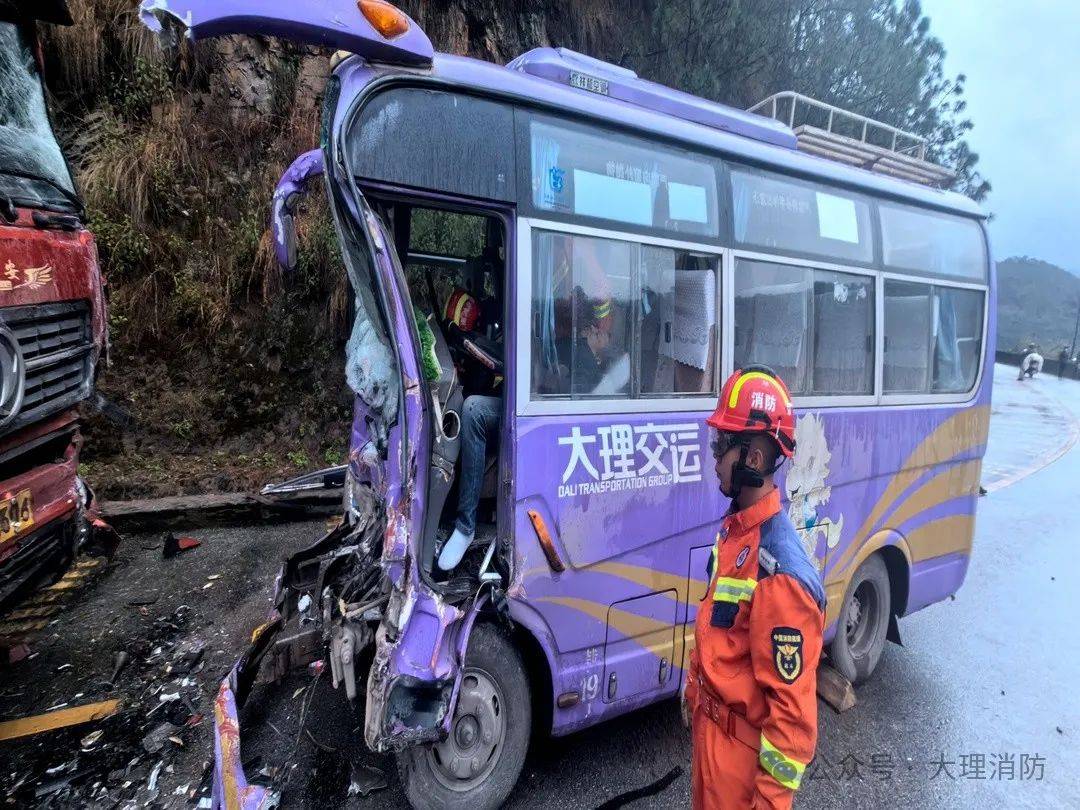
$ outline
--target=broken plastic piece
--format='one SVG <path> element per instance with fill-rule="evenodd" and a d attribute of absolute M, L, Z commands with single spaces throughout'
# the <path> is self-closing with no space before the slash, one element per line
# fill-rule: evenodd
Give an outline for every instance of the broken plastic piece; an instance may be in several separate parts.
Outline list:
<path fill-rule="evenodd" d="M 348 790 L 348 796 L 358 795 L 365 798 L 372 793 L 386 788 L 388 784 L 384 772 L 379 769 L 357 763 L 351 763 L 350 783 Z"/>
<path fill-rule="evenodd" d="M 169 533 L 166 538 L 163 549 L 163 557 L 167 559 L 174 557 L 185 551 L 199 547 L 202 541 L 190 536 L 179 536 Z"/>
<path fill-rule="evenodd" d="M 175 735 L 179 731 L 179 727 L 169 722 L 164 722 L 157 726 L 144 736 L 142 743 L 143 748 L 150 754 L 157 754 L 164 746 L 165 742 Z"/>

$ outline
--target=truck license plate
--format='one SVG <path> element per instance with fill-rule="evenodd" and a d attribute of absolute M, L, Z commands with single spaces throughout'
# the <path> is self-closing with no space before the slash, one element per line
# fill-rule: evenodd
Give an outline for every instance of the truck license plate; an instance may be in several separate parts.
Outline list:
<path fill-rule="evenodd" d="M 0 502 L 0 543 L 7 541 L 34 523 L 33 504 L 32 494 L 29 488 L 21 491 L 14 497 Z"/>

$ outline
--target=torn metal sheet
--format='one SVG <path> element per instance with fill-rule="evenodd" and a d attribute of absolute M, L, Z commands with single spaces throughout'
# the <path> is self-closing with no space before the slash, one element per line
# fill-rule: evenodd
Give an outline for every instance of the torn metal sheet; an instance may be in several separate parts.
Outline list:
<path fill-rule="evenodd" d="M 403 33 L 389 38 L 378 33 L 361 12 L 356 0 L 306 0 L 302 3 L 291 0 L 143 0 L 139 17 L 147 27 L 170 40 L 175 38 L 177 31 L 192 39 L 201 39 L 231 34 L 248 34 L 277 36 L 297 42 L 351 52 L 372 60 L 417 66 L 429 66 L 432 62 L 434 51 L 429 38 L 415 22 L 403 14 L 409 25 Z"/>
<path fill-rule="evenodd" d="M 309 181 L 323 174 L 324 168 L 323 154 L 321 149 L 313 149 L 298 156 L 285 171 L 275 188 L 272 199 L 271 230 L 276 258 L 281 266 L 288 271 L 294 270 L 297 262 L 297 248 L 294 218 L 296 202 L 304 195 Z"/>

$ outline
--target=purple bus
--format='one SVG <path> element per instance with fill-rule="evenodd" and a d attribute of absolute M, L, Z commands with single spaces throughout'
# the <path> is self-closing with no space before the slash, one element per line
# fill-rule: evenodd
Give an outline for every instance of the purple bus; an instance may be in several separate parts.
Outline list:
<path fill-rule="evenodd" d="M 679 693 L 717 523 L 726 508 L 708 459 L 705 419 L 731 369 L 760 362 L 778 370 L 792 391 L 798 413 L 796 457 L 781 475 L 785 504 L 826 584 L 828 659 L 855 683 L 870 677 L 887 640 L 899 641 L 898 619 L 956 593 L 967 572 L 990 408 L 994 278 L 981 210 L 962 196 L 806 154 L 788 126 L 642 81 L 631 71 L 561 49 L 537 48 L 502 66 L 436 52 L 415 22 L 380 0 L 145 0 L 142 17 L 155 30 L 197 38 L 237 33 L 268 34 L 339 49 L 326 93 L 320 148 L 293 163 L 275 193 L 273 223 L 279 256 L 287 266 L 296 259 L 290 212 L 309 179 L 323 178 L 356 304 L 345 374 L 356 395 L 342 526 L 283 563 L 272 615 L 221 687 L 216 703 L 216 805 L 254 807 L 274 799 L 273 786 L 250 783 L 241 768 L 239 713 L 257 676 L 327 660 L 345 710 L 359 713 L 368 747 L 397 755 L 405 793 L 414 807 L 494 808 L 507 798 L 521 770 L 532 730 L 567 734 Z M 464 290 L 481 303 L 483 338 L 502 355 L 478 351 L 502 379 L 472 545 L 449 574 L 436 564 L 456 515 L 464 398 L 476 391 L 454 364 L 442 314 L 446 295 Z M 605 326 L 601 350 L 591 342 L 601 308 Z"/>

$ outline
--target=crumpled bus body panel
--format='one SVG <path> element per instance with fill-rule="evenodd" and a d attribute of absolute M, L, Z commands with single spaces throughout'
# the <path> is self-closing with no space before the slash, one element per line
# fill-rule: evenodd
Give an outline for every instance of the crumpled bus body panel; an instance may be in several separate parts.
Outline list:
<path fill-rule="evenodd" d="M 379 34 L 362 14 L 356 0 L 186 0 L 143 0 L 140 12 L 141 21 L 153 31 L 161 33 L 166 27 L 177 26 L 192 40 L 235 34 L 272 35 L 300 43 L 348 51 L 372 60 L 415 66 L 430 65 L 434 52 L 430 40 L 418 25 L 410 19 L 407 31 L 389 40 Z"/>

